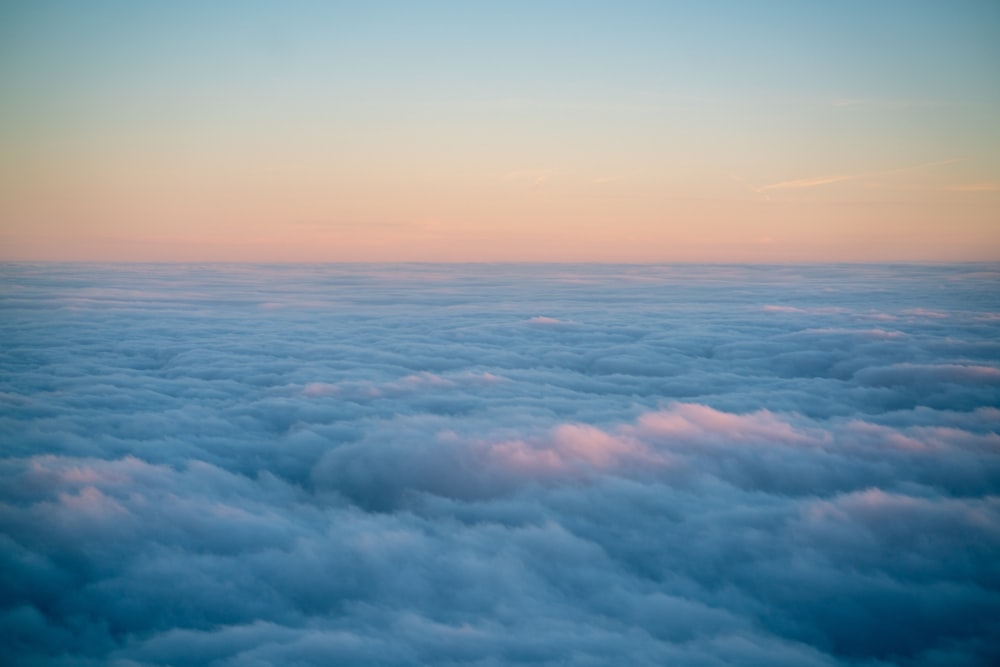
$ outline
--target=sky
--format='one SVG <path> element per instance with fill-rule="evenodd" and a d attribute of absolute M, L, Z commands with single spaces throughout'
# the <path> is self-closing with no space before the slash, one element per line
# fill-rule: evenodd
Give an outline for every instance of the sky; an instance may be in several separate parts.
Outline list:
<path fill-rule="evenodd" d="M 21 667 L 261 667 L 279 665 L 619 667 L 991 667 L 1000 663 L 1000 273 L 998 265 L 760 265 L 108 264 L 3 263 L 0 269 L 0 662 Z"/>
<path fill-rule="evenodd" d="M 1000 259 L 1000 5 L 993 1 L 527 2 L 75 2 L 7 0 L 0 13 L 0 260 L 201 261 L 548 261 L 645 262 L 952 261 Z"/>

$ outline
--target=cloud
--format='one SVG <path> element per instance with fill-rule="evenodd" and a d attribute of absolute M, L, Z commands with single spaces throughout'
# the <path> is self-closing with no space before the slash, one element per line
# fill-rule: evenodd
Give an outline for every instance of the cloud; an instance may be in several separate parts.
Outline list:
<path fill-rule="evenodd" d="M 977 383 L 1000 384 L 1000 368 L 982 365 L 946 364 L 908 364 L 904 363 L 880 368 L 867 368 L 855 374 L 855 378 L 862 384 L 887 385 L 902 385 L 952 383 Z"/>
<path fill-rule="evenodd" d="M 927 108 L 944 107 L 951 106 L 951 103 L 937 100 L 907 99 L 865 98 L 840 98 L 833 100 L 832 105 L 836 107 L 866 107 L 886 109 Z"/>
<path fill-rule="evenodd" d="M 1000 183 L 973 183 L 969 184 L 962 184 L 942 187 L 941 190 L 947 192 L 995 192 L 1000 191 Z"/>
<path fill-rule="evenodd" d="M 533 187 L 537 187 L 545 184 L 554 176 L 554 172 L 546 169 L 524 169 L 506 172 L 501 179 L 506 182 L 528 184 Z"/>
<path fill-rule="evenodd" d="M 0 640 L 12 665 L 450 664 L 455 665 L 988 665 L 1000 659 L 1000 595 L 995 574 L 1000 545 L 999 272 L 979 266 L 371 266 L 42 265 L 0 265 Z"/>
<path fill-rule="evenodd" d="M 785 181 L 763 186 L 758 190 L 764 191 L 771 190 L 792 189 L 809 188 L 841 182 L 855 179 L 858 176 L 846 175 L 834 176 L 814 178 L 799 179 L 790 181 Z"/>
<path fill-rule="evenodd" d="M 961 157 L 928 162 L 891 169 L 861 172 L 854 174 L 839 175 L 790 180 L 763 186 L 754 190 L 762 194 L 771 190 L 804 189 L 844 182 L 906 173 L 954 164 L 962 161 Z"/>
<path fill-rule="evenodd" d="M 575 326 L 574 322 L 546 316 L 534 316 L 526 321 L 527 324 L 536 327 L 567 328 Z"/>

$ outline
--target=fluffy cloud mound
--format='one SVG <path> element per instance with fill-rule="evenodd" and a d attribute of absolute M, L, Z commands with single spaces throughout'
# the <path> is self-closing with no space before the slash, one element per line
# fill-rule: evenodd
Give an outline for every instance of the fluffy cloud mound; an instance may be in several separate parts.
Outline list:
<path fill-rule="evenodd" d="M 0 265 L 0 635 L 6 664 L 29 665 L 717 665 L 985 666 L 1000 663 L 1000 276 L 977 267 L 443 266 L 94 266 Z"/>

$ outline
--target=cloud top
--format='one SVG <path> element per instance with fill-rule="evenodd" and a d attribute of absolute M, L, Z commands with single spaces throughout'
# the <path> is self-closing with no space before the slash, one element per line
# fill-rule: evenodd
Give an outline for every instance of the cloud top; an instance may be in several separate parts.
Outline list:
<path fill-rule="evenodd" d="M 995 571 L 1000 551 L 1000 287 L 997 267 L 969 266 L 381 266 L 113 266 L 0 265 L 0 636 L 11 664 L 42 665 L 519 665 L 990 665 L 1000 659 L 1000 592 Z"/>

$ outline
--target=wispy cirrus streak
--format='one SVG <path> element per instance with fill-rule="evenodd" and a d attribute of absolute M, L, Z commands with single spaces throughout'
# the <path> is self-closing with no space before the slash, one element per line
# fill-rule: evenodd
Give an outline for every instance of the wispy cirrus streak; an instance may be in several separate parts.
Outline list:
<path fill-rule="evenodd" d="M 929 162 L 897 168 L 873 171 L 867 171 L 854 174 L 798 179 L 766 185 L 756 189 L 757 193 L 771 190 L 794 189 L 810 188 L 842 182 L 872 178 L 904 173 L 954 164 L 962 161 L 961 157 Z"/>

